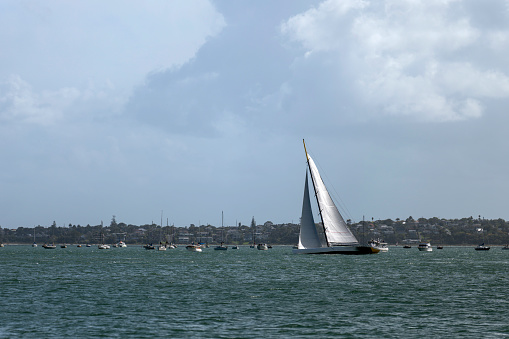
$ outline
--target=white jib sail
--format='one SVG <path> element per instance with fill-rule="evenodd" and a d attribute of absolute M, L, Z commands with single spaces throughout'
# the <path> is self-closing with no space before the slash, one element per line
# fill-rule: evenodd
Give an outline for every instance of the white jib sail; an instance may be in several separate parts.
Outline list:
<path fill-rule="evenodd" d="M 311 207 L 308 185 L 308 176 L 306 171 L 305 187 L 303 200 L 301 220 L 299 240 L 298 247 L 299 249 L 316 248 L 322 247 L 315 225 Z"/>
<path fill-rule="evenodd" d="M 311 157 L 308 155 L 308 159 L 313 181 L 315 192 L 316 193 L 319 207 L 322 218 L 327 239 L 330 245 L 345 245 L 358 244 L 358 241 L 348 227 L 329 194 L 326 188 L 315 164 Z"/>

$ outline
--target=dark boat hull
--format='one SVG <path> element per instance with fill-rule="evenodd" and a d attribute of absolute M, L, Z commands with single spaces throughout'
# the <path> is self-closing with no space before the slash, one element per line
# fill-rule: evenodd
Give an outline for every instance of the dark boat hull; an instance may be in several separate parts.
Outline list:
<path fill-rule="evenodd" d="M 293 254 L 336 254 L 351 255 L 355 255 L 374 254 L 379 252 L 379 249 L 369 246 L 363 246 L 357 245 L 359 246 L 336 246 L 315 248 L 299 249 L 293 249 Z"/>

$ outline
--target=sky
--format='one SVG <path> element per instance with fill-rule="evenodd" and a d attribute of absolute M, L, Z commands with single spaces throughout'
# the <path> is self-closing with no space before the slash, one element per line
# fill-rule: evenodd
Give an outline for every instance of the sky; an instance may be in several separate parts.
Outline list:
<path fill-rule="evenodd" d="M 224 225 L 259 223 L 298 223 L 301 213 L 306 165 L 303 140 L 345 219 L 450 218 L 476 217 L 509 219 L 509 156 L 507 130 L 509 123 L 509 1 L 459 0 L 277 0 L 226 0 L 70 1 L 3 0 L 0 4 L 0 218 L 2 228 L 65 225 L 109 224 L 114 215 L 117 222 L 140 225 L 154 222 L 179 226 L 206 224 L 221 226 L 224 211 Z"/>

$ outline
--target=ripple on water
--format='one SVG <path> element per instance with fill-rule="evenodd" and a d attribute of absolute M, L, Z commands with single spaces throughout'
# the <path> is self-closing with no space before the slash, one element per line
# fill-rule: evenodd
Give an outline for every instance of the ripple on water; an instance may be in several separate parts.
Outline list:
<path fill-rule="evenodd" d="M 1 309 L 0 337 L 95 337 L 148 337 L 159 336 L 221 338 L 241 338 L 262 335 L 266 337 L 302 337 L 313 336 L 323 338 L 351 337 L 360 338 L 408 336 L 456 337 L 469 336 L 498 337 L 509 332 L 508 326 L 500 315 L 509 312 L 509 302 L 507 298 L 509 252 L 478 253 L 469 248 L 451 248 L 427 253 L 391 247 L 390 252 L 372 256 L 315 256 L 291 255 L 290 247 L 276 247 L 269 251 L 258 251 L 244 247 L 237 251 L 218 252 L 208 248 L 202 253 L 191 253 L 182 248 L 166 252 L 148 251 L 135 247 L 102 251 L 84 248 L 57 249 L 52 251 L 26 246 L 2 248 L 0 260 L 0 300 L 10 307 Z"/>

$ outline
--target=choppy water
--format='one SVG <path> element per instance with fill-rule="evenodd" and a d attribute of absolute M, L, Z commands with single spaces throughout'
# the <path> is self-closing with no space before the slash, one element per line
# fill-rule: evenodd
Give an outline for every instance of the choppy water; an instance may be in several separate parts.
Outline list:
<path fill-rule="evenodd" d="M 363 256 L 321 255 L 292 255 L 290 247 L 276 247 L 266 252 L 243 247 L 239 250 L 215 251 L 211 248 L 201 253 L 188 252 L 182 247 L 164 252 L 145 250 L 138 246 L 105 250 L 72 247 L 49 250 L 27 246 L 8 246 L 0 249 L 0 337 L 54 338 L 63 337 L 127 337 L 138 338 L 159 336 L 181 338 L 316 337 L 320 338 L 427 337 L 477 337 L 492 338 L 509 337 L 509 252 L 496 247 L 486 252 L 478 252 L 471 248 L 447 248 L 427 253 L 415 249 L 391 248 L 388 253 Z"/>

